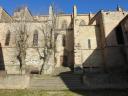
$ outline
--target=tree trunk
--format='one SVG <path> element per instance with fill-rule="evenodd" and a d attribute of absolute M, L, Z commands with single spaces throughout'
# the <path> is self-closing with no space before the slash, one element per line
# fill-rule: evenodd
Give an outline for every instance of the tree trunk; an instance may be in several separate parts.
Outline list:
<path fill-rule="evenodd" d="M 21 62 L 20 68 L 21 66 L 21 73 L 22 75 L 25 71 L 25 56 L 21 56 L 21 61 L 20 64 Z"/>

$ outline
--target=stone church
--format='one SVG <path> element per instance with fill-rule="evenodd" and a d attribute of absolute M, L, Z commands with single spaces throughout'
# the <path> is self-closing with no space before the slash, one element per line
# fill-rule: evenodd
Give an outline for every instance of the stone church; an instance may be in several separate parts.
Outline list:
<path fill-rule="evenodd" d="M 55 31 L 57 35 L 55 44 L 54 57 L 52 55 L 46 65 L 48 65 L 43 69 L 45 74 L 52 74 L 56 69 L 61 67 L 65 68 L 68 67 L 75 71 L 73 72 L 78 72 L 84 69 L 102 69 L 104 70 L 114 68 L 127 68 L 128 56 L 128 47 L 127 49 L 128 43 L 128 12 L 119 7 L 113 11 L 107 11 L 101 10 L 95 14 L 91 13 L 85 14 L 78 14 L 76 5 L 75 7 L 74 5 L 72 14 L 68 14 L 60 13 L 56 14 L 56 26 Z M 20 74 L 20 63 L 17 58 L 16 40 L 15 40 L 17 33 L 16 29 L 20 22 L 22 14 L 24 14 L 23 18 L 27 27 L 27 33 L 29 36 L 27 41 L 27 45 L 25 61 L 25 69 L 24 74 L 29 70 L 30 72 L 36 70 L 40 71 L 44 61 L 40 59 L 40 55 L 45 55 L 42 53 L 44 46 L 43 44 L 44 40 L 44 35 L 40 29 L 41 27 L 46 25 L 46 23 L 52 21 L 53 9 L 51 5 L 49 8 L 49 14 L 45 15 L 33 16 L 28 8 L 26 7 L 18 9 L 14 12 L 13 16 L 11 16 L 0 6 L 0 71 L 4 71 L 8 74 Z M 47 28 L 43 27 L 43 29 L 45 32 Z"/>

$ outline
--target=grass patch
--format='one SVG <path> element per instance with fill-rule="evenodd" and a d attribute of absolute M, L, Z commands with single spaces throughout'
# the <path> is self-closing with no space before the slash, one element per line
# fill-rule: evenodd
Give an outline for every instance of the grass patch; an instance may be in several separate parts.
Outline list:
<path fill-rule="evenodd" d="M 52 91 L 38 90 L 0 90 L 0 96 L 78 96 L 78 94 L 74 92 L 70 91 L 65 90 L 67 91 Z"/>
<path fill-rule="evenodd" d="M 82 90 L 84 91 L 80 90 L 72 91 L 68 90 L 58 91 L 52 91 L 38 90 L 0 90 L 0 96 L 128 96 L 128 90 L 112 90 L 108 89 L 110 90 L 84 90 L 86 91 Z"/>

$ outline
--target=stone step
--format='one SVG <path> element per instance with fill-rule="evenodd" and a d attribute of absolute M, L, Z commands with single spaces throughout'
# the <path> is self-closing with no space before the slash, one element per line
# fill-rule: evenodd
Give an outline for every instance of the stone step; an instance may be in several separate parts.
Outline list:
<path fill-rule="evenodd" d="M 39 89 L 37 88 L 41 89 L 52 90 L 59 90 L 72 89 L 72 90 L 75 89 L 81 89 L 82 88 L 83 89 L 85 87 L 81 85 L 77 86 L 67 85 L 69 86 L 65 85 L 58 85 L 60 86 L 54 85 L 46 85 L 40 86 L 36 85 L 38 86 L 34 85 L 36 86 L 31 86 L 28 88 L 33 89 Z"/>
<path fill-rule="evenodd" d="M 53 83 L 51 84 L 56 83 L 63 83 L 61 82 L 65 83 L 63 82 L 69 83 L 67 82 L 72 83 L 78 83 L 82 81 L 79 79 L 74 80 L 68 79 L 50 79 L 52 80 L 47 79 L 45 80 L 31 80 L 31 82 L 46 83 Z"/>
<path fill-rule="evenodd" d="M 48 85 L 52 84 L 50 85 L 55 84 L 82 84 L 79 82 L 63 82 L 59 81 L 55 82 L 50 82 L 43 81 L 39 82 L 38 83 L 36 82 L 32 82 L 31 85 L 35 85 L 46 84 L 50 84 Z M 36 84 L 33 84 L 34 83 Z"/>
<path fill-rule="evenodd" d="M 48 78 L 48 80 L 61 79 L 67 79 L 65 80 L 70 79 L 71 80 L 72 79 L 76 80 L 82 77 L 82 75 L 64 75 L 60 76 L 39 76 L 41 77 L 38 76 L 34 77 L 36 76 L 30 78 L 32 79 L 43 80 L 47 80 Z"/>
<path fill-rule="evenodd" d="M 69 73 L 71 74 L 61 74 L 61 76 L 45 76 L 41 78 L 42 77 L 38 78 L 32 77 L 30 80 L 30 88 L 34 88 L 45 89 L 55 90 L 54 89 L 60 90 L 69 89 L 79 89 L 83 88 L 83 84 L 82 84 L 81 80 L 80 76 L 81 77 L 80 75 L 76 75 L 72 73 L 73 74 Z"/>
<path fill-rule="evenodd" d="M 61 82 L 65 82 L 68 81 L 66 82 L 70 81 L 75 82 L 80 81 L 82 80 L 77 79 L 73 80 L 69 79 L 65 80 L 67 79 L 55 79 L 57 80 L 53 79 L 47 80 L 49 79 L 45 80 L 30 80 L 33 82 L 37 82 L 35 81 L 39 82 L 43 82 L 41 81 L 46 82 L 56 82 L 56 81 Z"/>
<path fill-rule="evenodd" d="M 31 78 L 30 80 L 30 84 L 29 88 L 35 89 L 52 90 L 72 90 L 79 89 L 77 90 L 86 89 L 95 89 L 102 88 L 100 89 L 107 88 L 117 88 L 119 89 L 128 88 L 128 76 L 124 74 L 111 74 L 99 73 L 95 72 L 97 73 L 89 73 L 84 75 L 83 79 L 82 81 L 81 75 L 69 74 L 62 74 L 62 76 L 50 76 L 52 77 L 48 76 L 44 76 L 47 78 Z"/>
<path fill-rule="evenodd" d="M 70 84 L 62 83 L 41 83 L 39 84 L 40 83 L 29 86 L 31 87 L 55 87 L 53 88 L 62 87 L 66 87 L 70 88 L 77 87 L 83 87 L 83 84 L 79 83 L 78 84 L 76 83 L 77 84 L 73 83 L 68 83 Z"/>
<path fill-rule="evenodd" d="M 59 87 L 71 87 L 69 88 L 73 87 L 71 88 L 76 87 L 82 87 L 82 85 L 65 85 L 67 84 L 63 85 L 57 85 L 53 84 L 49 85 L 45 84 L 47 85 L 39 85 L 41 86 L 37 85 L 33 85 L 32 87 L 52 87 L 53 85 L 54 88 Z"/>
<path fill-rule="evenodd" d="M 63 87 L 58 86 L 60 87 L 50 86 L 46 87 L 38 86 L 39 87 L 35 86 L 37 87 L 31 87 L 31 89 L 36 89 L 49 90 L 60 90 L 58 91 L 63 90 L 82 90 L 87 89 L 89 88 L 81 87 L 69 87 L 65 86 L 67 87 L 61 86 Z"/>

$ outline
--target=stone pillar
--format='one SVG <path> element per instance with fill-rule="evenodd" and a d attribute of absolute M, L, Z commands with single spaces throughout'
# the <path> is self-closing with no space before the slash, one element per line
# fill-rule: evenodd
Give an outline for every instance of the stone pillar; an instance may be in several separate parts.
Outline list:
<path fill-rule="evenodd" d="M 53 8 L 50 4 L 49 9 L 49 19 L 52 20 L 53 14 Z"/>
<path fill-rule="evenodd" d="M 118 11 L 122 12 L 123 10 L 118 4 L 117 6 L 117 11 Z"/>
<path fill-rule="evenodd" d="M 92 16 L 93 18 L 91 11 L 89 14 L 89 20 L 91 20 Z"/>
<path fill-rule="evenodd" d="M 76 5 L 74 5 L 73 10 L 73 15 L 75 19 L 77 16 L 77 9 Z"/>
<path fill-rule="evenodd" d="M 77 47 L 79 47 L 78 44 L 79 46 L 79 41 L 77 37 L 78 37 L 79 33 L 79 24 L 77 16 L 77 8 L 74 4 L 73 11 L 73 21 L 74 35 L 74 72 L 77 73 L 81 73 L 82 69 L 81 71 L 82 67 L 81 56 L 80 49 Z"/>

